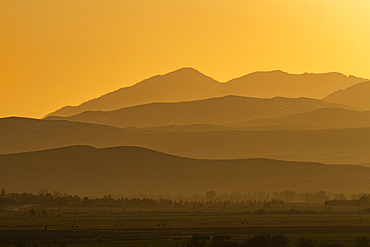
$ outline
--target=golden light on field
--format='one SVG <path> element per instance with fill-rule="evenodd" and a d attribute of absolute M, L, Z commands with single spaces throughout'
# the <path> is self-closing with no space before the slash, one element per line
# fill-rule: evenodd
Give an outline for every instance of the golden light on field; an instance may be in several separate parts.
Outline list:
<path fill-rule="evenodd" d="M 27 1 L 0 1 L 0 116 L 21 116 L 40 117 L 65 105 L 74 105 L 157 74 L 163 74 L 181 67 L 192 67 L 220 81 L 225 81 L 254 71 L 279 69 L 291 73 L 334 71 L 363 77 L 370 78 L 370 0 L 347 1 L 317 0 L 263 0 L 259 1 L 245 0 L 221 0 L 217 1 L 181 0 L 131 1 L 127 0 Z"/>

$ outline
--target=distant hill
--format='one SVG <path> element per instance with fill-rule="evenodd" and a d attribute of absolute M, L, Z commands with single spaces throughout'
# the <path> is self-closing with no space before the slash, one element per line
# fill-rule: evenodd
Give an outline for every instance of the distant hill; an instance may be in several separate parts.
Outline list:
<path fill-rule="evenodd" d="M 262 72 L 256 72 L 228 81 L 225 86 L 225 91 L 229 92 L 229 94 L 237 94 L 234 92 L 245 92 L 244 96 L 263 98 L 272 98 L 277 96 L 293 98 L 302 97 L 322 99 L 326 95 L 325 92 L 332 92 L 339 89 L 347 87 L 359 82 L 365 81 L 367 79 L 360 78 L 353 76 L 346 76 L 340 73 L 333 72 L 329 73 L 317 73 L 291 74 L 277 70 L 278 71 Z"/>
<path fill-rule="evenodd" d="M 231 126 L 238 127 L 250 128 L 255 127 L 269 127 L 275 126 L 275 128 L 281 127 L 283 129 L 287 129 L 291 126 L 291 129 L 319 129 L 342 128 L 349 128 L 370 127 L 370 111 L 353 111 L 345 109 L 333 108 L 321 108 L 309 112 L 293 114 L 288 115 L 276 118 L 270 118 L 256 119 L 232 124 Z"/>
<path fill-rule="evenodd" d="M 63 121 L 50 121 L 26 118 L 10 117 L 12 118 L 4 118 L 0 119 L 0 154 L 24 152 L 55 148 L 74 145 L 82 145 L 86 144 L 98 147 L 109 147 L 123 145 L 136 145 L 141 144 L 141 136 L 143 135 L 136 131 L 132 131 L 116 128 L 110 126 L 91 124 Z"/>
<path fill-rule="evenodd" d="M 154 128 L 139 130 L 132 128 L 123 129 L 107 126 L 65 121 L 53 121 L 18 118 L 0 119 L 0 153 L 5 154 L 39 150 L 74 145 L 90 145 L 96 147 L 131 146 L 139 146 L 179 156 L 196 158 L 213 159 L 258 158 L 267 158 L 297 161 L 316 161 L 326 163 L 347 164 L 370 163 L 370 150 L 368 146 L 370 138 L 370 128 L 329 129 L 321 130 L 286 130 L 252 131 L 225 129 L 215 127 L 213 131 L 199 131 L 196 126 L 184 126 L 182 130 L 165 132 Z"/>
<path fill-rule="evenodd" d="M 125 128 L 128 130 L 132 129 L 133 130 L 143 132 L 153 131 L 158 132 L 207 132 L 224 131 L 233 130 L 233 131 L 242 129 L 237 128 L 219 125 L 207 124 L 191 124 L 189 125 L 174 125 L 155 127 L 135 128 Z"/>
<path fill-rule="evenodd" d="M 113 111 L 89 111 L 68 117 L 57 117 L 53 116 L 45 118 L 48 120 L 65 120 L 109 125 L 117 127 L 134 127 L 138 128 L 177 125 L 210 124 L 215 125 L 229 125 L 238 122 L 267 117 L 277 117 L 297 113 L 307 112 L 321 108 L 335 108 L 354 109 L 344 105 L 328 103 L 317 99 L 301 98 L 295 98 L 297 99 L 277 97 L 270 99 L 251 98 L 238 96 L 226 96 L 219 98 L 215 98 L 195 101 L 174 103 L 155 103 L 125 108 Z"/>
<path fill-rule="evenodd" d="M 335 91 L 352 85 L 359 82 L 364 81 L 364 79 L 351 76 L 347 77 L 339 73 L 312 74 L 294 75 L 280 71 L 262 72 L 255 72 L 242 77 L 231 80 L 225 83 L 221 83 L 191 68 L 183 68 L 164 75 L 158 75 L 142 81 L 132 86 L 123 88 L 104 95 L 98 98 L 87 101 L 78 106 L 66 106 L 48 115 L 51 116 L 72 116 L 87 111 L 110 111 L 119 109 L 126 107 L 151 103 L 156 102 L 171 102 L 188 101 L 204 99 L 229 95 L 234 95 L 251 97 L 270 98 L 277 96 L 294 98 L 298 97 L 321 98 Z"/>
<path fill-rule="evenodd" d="M 365 192 L 367 187 L 362 187 L 365 183 L 369 184 L 370 168 L 350 165 L 326 165 L 318 163 L 307 163 L 291 162 L 263 159 L 227 160 L 202 160 L 183 158 L 136 147 L 118 147 L 102 149 L 97 149 L 87 146 L 74 146 L 64 148 L 26 153 L 6 155 L 0 155 L 0 174 L 1 186 L 17 192 L 36 192 L 40 189 L 57 190 L 74 195 L 101 196 L 105 194 L 118 194 L 131 195 L 139 193 L 152 194 L 190 194 L 212 190 L 222 193 L 236 191 L 248 192 L 259 191 L 263 188 L 278 191 L 285 188 L 298 192 L 326 190 L 337 193 L 341 192 L 346 193 Z M 300 188 L 300 183 L 305 186 Z"/>
<path fill-rule="evenodd" d="M 354 85 L 345 89 L 341 89 L 323 98 L 324 101 L 336 103 L 344 104 L 358 108 L 368 110 L 370 110 L 370 81 L 364 81 L 366 82 L 361 82 Z"/>

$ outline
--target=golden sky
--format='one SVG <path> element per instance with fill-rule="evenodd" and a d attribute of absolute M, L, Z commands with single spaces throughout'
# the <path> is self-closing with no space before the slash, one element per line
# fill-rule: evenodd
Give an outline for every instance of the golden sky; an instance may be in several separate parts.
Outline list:
<path fill-rule="evenodd" d="M 192 67 L 220 81 L 225 81 L 254 71 L 281 70 L 291 73 L 316 72 L 336 72 L 370 78 L 370 0 L 179 0 L 13 0 L 0 0 L 0 117 L 13 116 L 40 117 L 65 105 L 77 105 L 83 102 L 119 88 L 131 85 L 156 74 L 163 74 L 182 67 Z"/>

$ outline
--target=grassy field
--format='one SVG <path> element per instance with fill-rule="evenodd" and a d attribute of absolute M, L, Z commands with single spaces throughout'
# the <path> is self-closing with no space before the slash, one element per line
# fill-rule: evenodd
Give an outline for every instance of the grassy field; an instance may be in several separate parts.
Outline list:
<path fill-rule="evenodd" d="M 287 236 L 294 242 L 303 237 L 312 239 L 318 242 L 340 242 L 351 246 L 355 245 L 356 236 L 370 236 L 370 215 L 350 213 L 336 213 L 326 214 L 322 210 L 316 213 L 294 215 L 274 214 L 255 215 L 241 210 L 237 211 L 225 212 L 218 210 L 206 210 L 193 212 L 182 210 L 146 210 L 111 208 L 87 210 L 77 209 L 72 210 L 49 208 L 43 214 L 30 216 L 20 211 L 13 211 L 3 210 L 0 214 L 0 241 L 2 245 L 15 246 L 20 242 L 32 244 L 36 243 L 49 244 L 64 243 L 68 246 L 122 246 L 177 246 L 181 246 L 185 239 L 197 235 L 205 235 L 211 238 L 215 235 L 230 235 L 234 241 L 241 241 L 255 234 L 270 233 L 283 234 Z"/>

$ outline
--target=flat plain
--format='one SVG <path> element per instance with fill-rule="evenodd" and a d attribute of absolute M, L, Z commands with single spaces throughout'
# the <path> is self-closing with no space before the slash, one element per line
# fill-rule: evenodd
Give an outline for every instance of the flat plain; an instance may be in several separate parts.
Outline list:
<path fill-rule="evenodd" d="M 370 214 L 357 214 L 354 208 L 338 207 L 332 209 L 332 213 L 326 213 L 325 204 L 286 204 L 286 213 L 276 206 L 262 214 L 252 213 L 250 205 L 241 205 L 226 209 L 214 207 L 169 209 L 163 208 L 95 208 L 91 209 L 83 208 L 45 208 L 37 210 L 44 213 L 33 216 L 28 215 L 18 208 L 3 208 L 0 214 L 0 241 L 2 245 L 12 246 L 39 244 L 43 245 L 94 246 L 181 246 L 186 239 L 196 236 L 209 237 L 211 241 L 214 236 L 230 236 L 232 241 L 242 241 L 253 235 L 266 233 L 273 234 L 283 234 L 289 237 L 291 244 L 302 238 L 310 238 L 317 242 L 341 243 L 351 246 L 355 246 L 356 236 L 370 236 Z M 311 209 L 316 211 L 298 211 L 302 213 L 291 214 L 287 213 L 293 208 L 297 210 L 306 210 Z"/>

